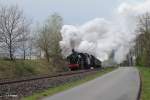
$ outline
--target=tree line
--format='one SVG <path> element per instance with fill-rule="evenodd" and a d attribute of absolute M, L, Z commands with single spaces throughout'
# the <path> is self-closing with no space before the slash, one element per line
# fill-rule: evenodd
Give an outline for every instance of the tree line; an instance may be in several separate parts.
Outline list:
<path fill-rule="evenodd" d="M 43 56 L 48 62 L 52 61 L 54 64 L 55 65 L 56 64 L 56 60 L 62 59 L 61 54 L 61 50 L 59 46 L 59 42 L 61 39 L 61 37 L 60 30 L 63 23 L 63 19 L 62 18 L 59 14 L 55 13 L 49 16 L 45 22 L 34 30 L 31 28 L 33 28 L 32 25 L 31 20 L 27 19 L 24 14 L 22 10 L 20 10 L 18 6 L 1 6 L 0 9 L 0 53 L 1 57 L 3 52 L 5 55 L 6 56 L 3 56 L 12 61 L 16 59 L 30 59 L 28 58 L 32 59 L 34 54 L 38 55 L 37 57 L 41 58 L 43 54 Z"/>
<path fill-rule="evenodd" d="M 150 66 L 150 13 L 147 13 L 143 14 L 144 15 L 138 17 L 138 24 L 137 33 L 138 31 L 140 35 L 136 38 L 135 52 L 136 56 L 136 64 L 142 66 Z"/>

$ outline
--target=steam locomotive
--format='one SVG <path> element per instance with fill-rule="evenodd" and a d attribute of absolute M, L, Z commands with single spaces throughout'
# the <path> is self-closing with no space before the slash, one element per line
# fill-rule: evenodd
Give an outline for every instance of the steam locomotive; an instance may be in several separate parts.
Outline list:
<path fill-rule="evenodd" d="M 70 63 L 68 65 L 69 69 L 74 70 L 87 69 L 96 68 L 100 68 L 101 66 L 101 61 L 96 58 L 92 55 L 90 55 L 86 53 L 81 53 L 77 52 L 73 49 L 71 54 L 68 56 L 67 57 L 67 61 Z"/>

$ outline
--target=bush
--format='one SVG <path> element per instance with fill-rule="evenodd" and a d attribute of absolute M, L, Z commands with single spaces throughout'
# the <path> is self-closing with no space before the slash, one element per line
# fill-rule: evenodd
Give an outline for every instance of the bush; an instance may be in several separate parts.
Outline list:
<path fill-rule="evenodd" d="M 15 68 L 16 66 L 15 71 L 16 76 L 20 76 L 19 77 L 21 76 L 32 75 L 36 74 L 36 70 L 29 64 L 23 61 L 18 61 L 20 62 L 15 62 Z"/>
<path fill-rule="evenodd" d="M 138 56 L 136 59 L 136 65 L 139 66 L 143 66 L 142 59 L 142 57 Z"/>
<path fill-rule="evenodd" d="M 145 66 L 149 67 L 150 65 L 150 57 L 148 53 L 148 52 L 145 51 L 145 53 L 144 51 L 142 55 L 137 57 L 136 60 L 136 65 L 139 66 Z"/>

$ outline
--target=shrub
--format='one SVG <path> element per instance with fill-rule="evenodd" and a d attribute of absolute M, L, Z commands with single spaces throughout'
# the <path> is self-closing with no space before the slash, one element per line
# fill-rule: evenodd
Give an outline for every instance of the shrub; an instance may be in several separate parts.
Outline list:
<path fill-rule="evenodd" d="M 36 73 L 35 69 L 31 66 L 29 66 L 31 65 L 23 61 L 18 61 L 20 62 L 15 62 L 15 68 L 16 66 L 15 70 L 15 74 L 18 76 L 22 76 L 31 75 L 37 74 Z"/>

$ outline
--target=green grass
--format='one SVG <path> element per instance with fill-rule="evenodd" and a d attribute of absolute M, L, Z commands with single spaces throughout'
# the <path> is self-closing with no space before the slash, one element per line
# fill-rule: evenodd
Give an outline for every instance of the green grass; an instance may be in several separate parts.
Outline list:
<path fill-rule="evenodd" d="M 0 59 L 0 79 L 3 78 L 1 79 L 6 78 L 18 78 L 26 76 L 34 75 L 49 74 L 53 73 L 54 72 L 53 68 L 54 69 L 50 63 L 48 63 L 44 60 L 14 60 L 16 61 L 4 60 Z"/>
<path fill-rule="evenodd" d="M 141 74 L 142 82 L 142 89 L 141 96 L 141 100 L 150 100 L 150 68 L 146 67 L 138 67 Z"/>
<path fill-rule="evenodd" d="M 88 76 L 87 76 L 83 79 L 72 82 L 67 83 L 63 85 L 57 86 L 59 87 L 49 88 L 49 89 L 39 93 L 36 93 L 31 96 L 26 97 L 21 100 L 39 100 L 44 97 L 46 96 L 50 96 L 59 92 L 69 89 L 81 84 L 96 78 L 102 75 L 111 71 L 115 69 L 116 68 L 107 68 L 105 69 L 104 69 L 100 71 L 95 74 Z"/>

